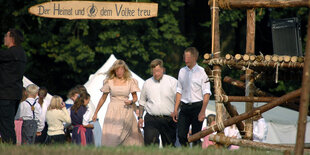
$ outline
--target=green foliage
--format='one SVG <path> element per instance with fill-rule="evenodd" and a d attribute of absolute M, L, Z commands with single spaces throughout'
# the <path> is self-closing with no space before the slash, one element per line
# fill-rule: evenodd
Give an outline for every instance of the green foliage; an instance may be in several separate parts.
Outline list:
<path fill-rule="evenodd" d="M 26 75 L 28 77 L 40 86 L 47 86 L 52 94 L 58 94 L 65 96 L 65 92 L 77 84 L 82 84 L 87 81 L 89 74 L 94 72 L 105 63 L 110 54 L 114 54 L 117 58 L 125 60 L 131 69 L 144 78 L 150 77 L 150 71 L 148 65 L 152 59 L 159 58 L 163 59 L 168 73 L 176 75 L 182 61 L 182 57 L 183 49 L 191 44 L 189 42 L 181 32 L 179 26 L 179 20 L 175 17 L 179 14 L 179 9 L 184 6 L 184 1 L 167 0 L 158 2 L 159 6 L 158 17 L 148 19 L 120 21 L 122 20 L 74 20 L 43 18 L 28 14 L 28 8 L 34 5 L 42 3 L 47 1 L 40 0 L 28 1 L 17 0 L 13 1 L 2 2 L 0 8 L 0 17 L 3 25 L 7 25 L 0 28 L 3 35 L 11 26 L 22 30 L 26 36 L 23 45 L 27 53 L 28 61 Z M 154 2 L 151 0 L 146 0 L 142 2 Z"/>

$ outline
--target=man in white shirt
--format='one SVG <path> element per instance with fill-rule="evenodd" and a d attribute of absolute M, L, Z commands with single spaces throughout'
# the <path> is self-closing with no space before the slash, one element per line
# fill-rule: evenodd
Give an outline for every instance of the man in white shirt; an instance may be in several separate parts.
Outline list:
<path fill-rule="evenodd" d="M 161 136 L 163 146 L 171 145 L 172 146 L 174 145 L 176 138 L 176 124 L 170 115 L 174 109 L 176 90 L 177 80 L 173 77 L 164 74 L 164 70 L 163 61 L 159 59 L 154 59 L 150 65 L 153 75 L 152 77 L 145 81 L 140 95 L 139 106 L 139 120 L 138 124 L 141 129 L 144 121 L 145 126 L 144 129 L 144 139 L 145 145 L 155 144 L 159 144 L 159 133 Z M 144 109 L 146 110 L 146 114 L 143 121 L 143 117 L 142 119 Z"/>
<path fill-rule="evenodd" d="M 178 77 L 176 100 L 174 111 L 171 115 L 172 115 L 174 121 L 178 123 L 178 137 L 180 142 L 182 146 L 188 145 L 187 135 L 189 130 L 189 126 L 192 125 L 192 135 L 198 132 L 201 130 L 203 121 L 205 117 L 205 111 L 211 94 L 210 88 L 210 84 L 209 79 L 205 72 L 203 68 L 197 64 L 197 61 L 199 53 L 195 47 L 188 47 L 184 52 L 184 59 L 186 66 L 180 69 Z M 200 141 L 196 141 L 193 145 L 199 145 Z M 178 111 L 180 107 L 180 112 Z"/>

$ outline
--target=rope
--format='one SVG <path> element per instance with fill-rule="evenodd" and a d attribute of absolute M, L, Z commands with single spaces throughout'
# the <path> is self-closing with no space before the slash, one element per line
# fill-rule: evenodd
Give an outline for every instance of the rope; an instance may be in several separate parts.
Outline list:
<path fill-rule="evenodd" d="M 219 122 L 215 124 L 218 126 L 219 130 L 219 131 L 223 131 L 225 128 L 225 127 L 222 121 Z"/>
<path fill-rule="evenodd" d="M 221 8 L 231 10 L 229 3 L 229 0 L 219 0 L 219 5 Z"/>
<path fill-rule="evenodd" d="M 276 63 L 276 72 L 275 83 L 278 83 L 278 73 L 279 63 Z"/>

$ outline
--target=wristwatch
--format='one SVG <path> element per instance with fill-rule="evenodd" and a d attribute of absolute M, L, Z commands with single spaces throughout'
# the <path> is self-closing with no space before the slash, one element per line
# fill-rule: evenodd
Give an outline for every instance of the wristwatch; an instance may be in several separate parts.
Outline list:
<path fill-rule="evenodd" d="M 142 116 L 138 116 L 138 119 L 142 119 Z"/>

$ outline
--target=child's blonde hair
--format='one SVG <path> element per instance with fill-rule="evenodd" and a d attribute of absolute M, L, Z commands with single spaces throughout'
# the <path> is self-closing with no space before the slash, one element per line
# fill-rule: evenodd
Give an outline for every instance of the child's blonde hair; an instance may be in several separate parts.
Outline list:
<path fill-rule="evenodd" d="M 26 87 L 26 92 L 29 98 L 29 96 L 34 96 L 34 97 L 38 94 L 39 88 L 38 86 L 34 84 L 31 84 Z"/>
<path fill-rule="evenodd" d="M 47 110 L 57 109 L 61 110 L 62 108 L 63 99 L 59 96 L 58 95 L 54 95 L 51 100 L 50 103 L 50 104 Z"/>

